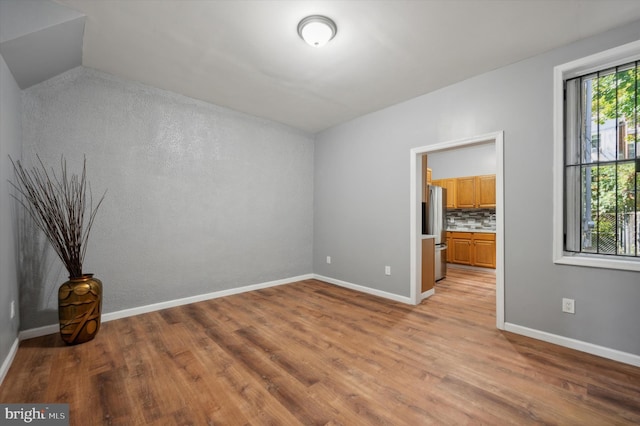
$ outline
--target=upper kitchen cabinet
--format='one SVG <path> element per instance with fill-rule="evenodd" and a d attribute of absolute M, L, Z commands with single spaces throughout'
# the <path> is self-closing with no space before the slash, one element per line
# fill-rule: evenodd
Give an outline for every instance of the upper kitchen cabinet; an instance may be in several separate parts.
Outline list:
<path fill-rule="evenodd" d="M 469 177 L 461 177 L 456 179 L 456 208 L 476 208 L 476 177 L 471 176 Z"/>
<path fill-rule="evenodd" d="M 429 167 L 433 169 L 433 184 L 447 188 L 447 208 L 456 209 L 495 208 L 495 173 L 497 169 L 497 157 L 495 144 L 491 140 L 486 143 L 432 152 L 428 152 Z"/>
<path fill-rule="evenodd" d="M 456 207 L 456 178 L 445 179 L 433 180 L 432 184 L 438 186 L 442 187 L 447 189 L 446 208 L 452 209 Z"/>
<path fill-rule="evenodd" d="M 427 155 L 423 155 L 422 158 L 423 192 L 423 202 L 427 200 L 428 196 L 427 187 L 428 185 L 432 185 L 432 170 L 428 166 Z"/>
<path fill-rule="evenodd" d="M 496 175 L 484 175 L 482 176 L 476 176 L 476 204 L 478 208 L 496 208 Z"/>
<path fill-rule="evenodd" d="M 484 175 L 478 176 L 461 177 L 456 179 L 456 208 L 495 208 L 496 202 L 495 175 Z"/>

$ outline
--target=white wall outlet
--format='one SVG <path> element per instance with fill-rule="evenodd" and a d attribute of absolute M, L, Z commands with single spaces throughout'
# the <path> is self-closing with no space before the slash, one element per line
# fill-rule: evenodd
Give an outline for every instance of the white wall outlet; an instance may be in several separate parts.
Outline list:
<path fill-rule="evenodd" d="M 566 313 L 576 314 L 575 313 L 575 299 L 563 298 L 562 301 L 562 311 Z"/>
<path fill-rule="evenodd" d="M 327 264 L 331 264 L 331 258 L 330 256 L 326 256 L 326 262 Z"/>
<path fill-rule="evenodd" d="M 389 266 L 385 266 L 385 275 L 391 275 L 391 267 Z"/>
<path fill-rule="evenodd" d="M 10 319 L 12 319 L 14 318 L 16 314 L 15 309 L 15 300 L 12 300 L 10 306 Z"/>

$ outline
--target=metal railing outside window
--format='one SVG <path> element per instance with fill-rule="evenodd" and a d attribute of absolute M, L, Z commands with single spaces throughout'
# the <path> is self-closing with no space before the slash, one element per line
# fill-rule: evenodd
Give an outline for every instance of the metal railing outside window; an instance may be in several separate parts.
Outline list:
<path fill-rule="evenodd" d="M 639 61 L 591 73 L 565 81 L 565 150 L 564 154 L 565 186 L 564 250 L 571 252 L 630 257 L 640 257 L 640 181 L 640 142 L 638 135 L 640 128 L 639 93 Z"/>

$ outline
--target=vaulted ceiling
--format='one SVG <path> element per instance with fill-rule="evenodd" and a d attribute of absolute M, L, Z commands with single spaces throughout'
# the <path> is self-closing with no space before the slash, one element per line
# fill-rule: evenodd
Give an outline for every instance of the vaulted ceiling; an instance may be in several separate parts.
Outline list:
<path fill-rule="evenodd" d="M 57 0 L 57 2 L 85 15 L 81 64 L 122 77 L 283 123 L 310 132 L 315 132 L 471 77 L 521 60 L 600 32 L 640 19 L 640 0 L 548 0 L 306 1 L 246 0 L 242 1 L 164 0 L 125 0 L 121 1 Z M 337 36 L 322 49 L 309 47 L 297 36 L 297 23 L 310 14 L 321 14 L 332 18 L 338 26 Z"/>

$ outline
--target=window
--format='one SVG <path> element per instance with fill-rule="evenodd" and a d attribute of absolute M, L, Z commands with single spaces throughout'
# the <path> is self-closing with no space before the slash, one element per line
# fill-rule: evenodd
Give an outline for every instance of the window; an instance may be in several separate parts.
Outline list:
<path fill-rule="evenodd" d="M 554 261 L 562 263 L 635 270 L 640 270 L 640 137 L 640 41 L 558 67 L 554 71 L 555 115 L 555 154 L 554 239 Z"/>

